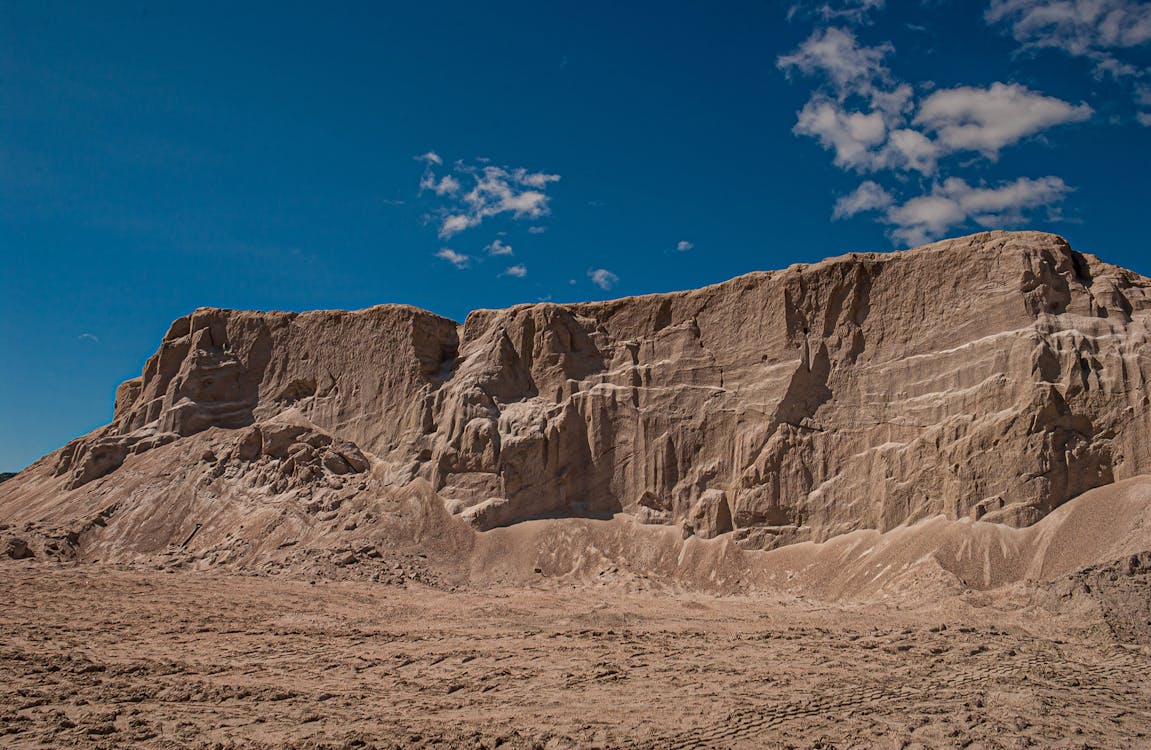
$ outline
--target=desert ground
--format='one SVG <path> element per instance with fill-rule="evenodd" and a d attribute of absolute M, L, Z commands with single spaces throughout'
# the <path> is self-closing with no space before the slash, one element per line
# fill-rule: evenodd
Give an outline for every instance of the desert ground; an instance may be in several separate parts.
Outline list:
<path fill-rule="evenodd" d="M 444 590 L 416 583 L 394 584 L 22 560 L 0 562 L 0 658 L 7 688 L 0 694 L 0 743 L 6 747 L 309 748 L 436 747 L 566 748 L 570 747 L 1075 748 L 1151 746 L 1151 648 L 1121 643 L 1104 627 L 1085 627 L 1081 613 L 1064 616 L 1042 610 L 1024 590 L 968 591 L 944 598 L 829 602 L 783 594 L 708 595 L 608 576 L 575 584 L 542 578 L 537 585 Z"/>

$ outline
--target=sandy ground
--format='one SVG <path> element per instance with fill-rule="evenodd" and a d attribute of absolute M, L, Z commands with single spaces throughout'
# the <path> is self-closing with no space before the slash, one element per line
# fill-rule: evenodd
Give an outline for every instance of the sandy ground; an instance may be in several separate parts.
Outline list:
<path fill-rule="evenodd" d="M 1037 621 L 1034 609 L 958 600 L 906 609 L 874 604 L 832 604 L 767 596 L 710 597 L 698 594 L 549 585 L 455 592 L 357 582 L 327 582 L 201 572 L 167 572 L 10 561 L 0 564 L 0 657 L 5 685 L 0 694 L 0 745 L 7 747 L 545 747 L 1008 747 L 1151 747 L 1151 649 L 1061 631 L 1057 619 Z"/>

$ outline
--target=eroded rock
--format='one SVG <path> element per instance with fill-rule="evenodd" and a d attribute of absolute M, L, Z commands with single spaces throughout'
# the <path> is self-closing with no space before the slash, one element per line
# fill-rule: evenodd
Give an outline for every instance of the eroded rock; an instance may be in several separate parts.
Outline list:
<path fill-rule="evenodd" d="M 138 454 L 212 429 L 233 436 L 210 463 L 215 477 L 273 493 L 346 485 L 351 475 L 373 475 L 358 492 L 385 494 L 422 482 L 432 487 L 452 514 L 481 530 L 536 517 L 634 514 L 644 523 L 678 525 L 702 539 L 732 532 L 740 545 L 764 548 L 867 528 L 884 530 L 934 515 L 1027 525 L 1092 487 L 1150 471 L 1151 280 L 1074 251 L 1057 235 L 989 232 L 894 254 L 857 253 L 774 272 L 753 273 L 705 289 L 585 304 L 536 304 L 473 312 L 463 325 L 405 306 L 383 306 L 357 312 L 263 313 L 203 309 L 175 322 L 140 377 L 120 386 L 113 423 L 66 446 L 49 460 L 63 487 L 83 496 L 115 478 Z"/>

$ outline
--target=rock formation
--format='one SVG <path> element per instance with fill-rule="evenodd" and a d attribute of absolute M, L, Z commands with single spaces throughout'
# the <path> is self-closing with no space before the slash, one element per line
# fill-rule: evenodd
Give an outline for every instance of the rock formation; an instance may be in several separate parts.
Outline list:
<path fill-rule="evenodd" d="M 1151 471 L 1151 325 L 1151 280 L 1075 251 L 1059 236 L 1030 232 L 989 232 L 896 253 L 856 253 L 780 271 L 753 273 L 699 290 L 580 304 L 535 304 L 473 312 L 462 325 L 413 307 L 388 305 L 355 312 L 262 313 L 203 308 L 175 322 L 139 377 L 118 387 L 112 423 L 67 445 L 0 486 L 0 519 L 14 524 L 69 512 L 89 524 L 114 503 L 150 504 L 149 519 L 182 489 L 224 504 L 241 495 L 311 515 L 427 488 L 447 512 L 481 531 L 534 518 L 628 513 L 647 524 L 673 525 L 702 539 L 727 534 L 742 547 L 761 549 L 863 529 L 884 530 L 936 515 L 1028 526 L 1087 489 Z M 157 544 L 178 544 L 189 527 L 182 520 L 157 533 Z M 352 524 L 379 522 L 376 511 Z"/>

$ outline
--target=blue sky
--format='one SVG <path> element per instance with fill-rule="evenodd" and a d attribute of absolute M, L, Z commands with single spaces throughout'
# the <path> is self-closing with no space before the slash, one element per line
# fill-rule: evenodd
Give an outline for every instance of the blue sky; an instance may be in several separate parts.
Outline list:
<path fill-rule="evenodd" d="M 469 310 L 538 300 L 573 301 L 696 287 L 744 273 L 856 250 L 883 250 L 988 227 L 1027 227 L 1064 233 L 1076 247 L 1148 274 L 1151 270 L 1145 224 L 1151 160 L 1151 6 L 1132 0 L 840 0 L 836 2 L 624 3 L 69 3 L 48 1 L 0 4 L 0 469 L 15 469 L 110 419 L 115 384 L 138 374 L 171 320 L 199 306 L 298 310 L 406 302 L 461 320 Z"/>

